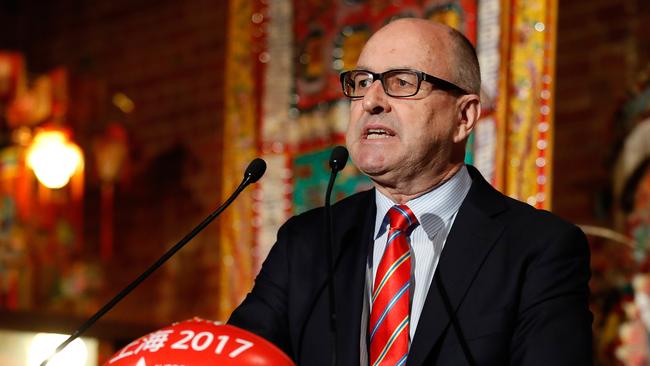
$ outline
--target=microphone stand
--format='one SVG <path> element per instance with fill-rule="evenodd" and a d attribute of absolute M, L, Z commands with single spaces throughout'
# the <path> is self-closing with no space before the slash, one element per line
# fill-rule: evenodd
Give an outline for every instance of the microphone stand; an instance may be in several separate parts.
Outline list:
<path fill-rule="evenodd" d="M 266 170 L 266 163 L 261 158 L 255 158 L 249 165 L 240 184 L 227 200 L 207 217 L 190 232 L 164 254 L 146 270 L 108 302 L 77 329 L 73 333 L 70 337 L 60 344 L 52 354 L 39 365 L 46 366 L 53 357 L 64 349 L 70 343 L 80 336 L 98 320 L 109 311 L 120 301 L 184 246 L 227 208 L 248 185 L 259 180 Z"/>
<path fill-rule="evenodd" d="M 439 294 L 443 302 L 446 311 L 449 317 L 456 334 L 464 356 L 470 366 L 476 366 L 477 364 L 472 354 L 466 339 L 463 333 L 459 322 L 455 312 L 452 307 L 451 302 L 442 281 L 440 267 L 434 277 Z"/>
<path fill-rule="evenodd" d="M 335 287 L 334 274 L 334 256 L 333 252 L 334 248 L 333 230 L 331 214 L 331 194 L 336 177 L 338 172 L 344 168 L 348 158 L 348 150 L 341 146 L 337 146 L 332 151 L 329 163 L 331 168 L 331 172 L 325 198 L 325 234 L 327 254 L 328 272 L 329 303 L 330 317 L 330 334 L 331 340 L 330 347 L 332 366 L 337 366 L 337 343 L 338 339 L 337 335 L 336 312 Z"/>

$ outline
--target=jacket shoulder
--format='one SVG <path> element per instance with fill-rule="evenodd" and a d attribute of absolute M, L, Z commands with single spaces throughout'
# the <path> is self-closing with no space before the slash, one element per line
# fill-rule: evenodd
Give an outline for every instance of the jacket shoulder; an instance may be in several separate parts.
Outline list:
<path fill-rule="evenodd" d="M 349 217 L 358 217 L 358 215 L 366 211 L 374 201 L 374 189 L 359 192 L 349 196 L 339 201 L 332 205 L 332 210 L 333 220 L 342 219 Z M 311 225 L 315 222 L 321 225 L 323 224 L 324 206 L 314 208 L 294 216 L 288 220 L 285 225 L 294 226 Z"/>
<path fill-rule="evenodd" d="M 473 180 L 472 187 L 467 199 L 487 215 L 495 218 L 504 223 L 512 229 L 526 231 L 540 231 L 541 234 L 545 231 L 566 230 L 576 230 L 577 226 L 546 210 L 536 208 L 526 203 L 510 197 L 498 191 L 484 179 L 479 171 L 472 166 L 468 166 L 468 170 Z"/>
<path fill-rule="evenodd" d="M 512 221 L 513 225 L 529 230 L 537 228 L 541 231 L 556 230 L 564 231 L 565 230 L 574 230 L 579 228 L 576 225 L 547 210 L 535 208 L 527 203 L 520 201 L 504 195 L 506 204 L 509 208 L 508 215 Z"/>

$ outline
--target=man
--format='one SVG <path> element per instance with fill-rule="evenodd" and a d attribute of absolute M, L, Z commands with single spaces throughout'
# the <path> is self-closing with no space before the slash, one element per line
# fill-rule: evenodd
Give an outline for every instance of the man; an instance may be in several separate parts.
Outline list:
<path fill-rule="evenodd" d="M 506 197 L 494 190 L 473 167 L 463 165 L 465 143 L 480 114 L 480 81 L 478 63 L 473 47 L 461 34 L 446 26 L 419 19 L 402 19 L 390 23 L 373 35 L 362 50 L 356 69 L 342 74 L 343 93 L 352 99 L 346 142 L 355 165 L 372 179 L 375 189 L 352 196 L 334 205 L 335 279 L 339 365 L 591 365 L 591 314 L 588 309 L 589 250 L 581 230 L 547 213 Z M 330 365 L 326 242 L 322 239 L 323 209 L 316 209 L 290 219 L 279 231 L 278 240 L 261 269 L 254 288 L 230 319 L 231 323 L 266 337 L 287 352 L 299 365 Z"/>

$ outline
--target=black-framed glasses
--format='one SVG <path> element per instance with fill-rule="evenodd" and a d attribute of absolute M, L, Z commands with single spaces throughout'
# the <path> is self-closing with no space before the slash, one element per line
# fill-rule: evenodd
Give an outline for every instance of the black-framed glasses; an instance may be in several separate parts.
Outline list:
<path fill-rule="evenodd" d="M 410 97 L 416 95 L 419 91 L 422 81 L 426 81 L 432 84 L 435 88 L 457 94 L 462 95 L 470 94 L 466 90 L 450 82 L 417 70 L 407 69 L 393 69 L 381 73 L 377 73 L 366 70 L 352 70 L 344 72 L 340 74 L 340 79 L 344 95 L 353 99 L 364 97 L 368 90 L 376 80 L 380 81 L 385 93 L 392 97 Z"/>

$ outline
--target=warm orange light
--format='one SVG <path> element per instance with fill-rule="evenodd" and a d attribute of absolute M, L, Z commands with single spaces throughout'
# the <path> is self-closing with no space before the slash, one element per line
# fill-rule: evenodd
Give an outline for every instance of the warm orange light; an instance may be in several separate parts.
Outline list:
<path fill-rule="evenodd" d="M 41 131 L 37 134 L 27 152 L 27 165 L 32 168 L 38 180 L 45 186 L 51 189 L 56 189 L 64 187 L 69 182 L 72 175 L 84 165 L 82 150 L 78 146 L 68 139 L 64 132 L 56 130 Z"/>

